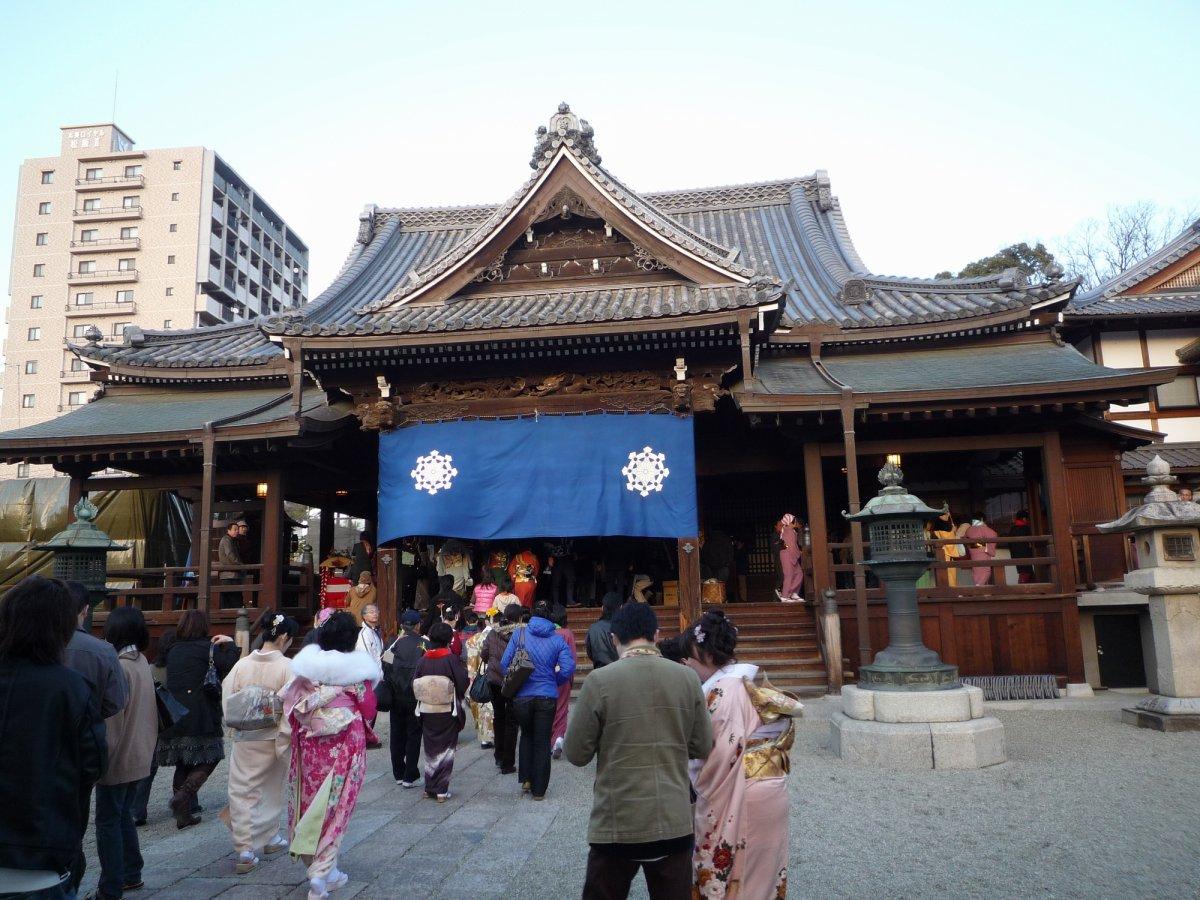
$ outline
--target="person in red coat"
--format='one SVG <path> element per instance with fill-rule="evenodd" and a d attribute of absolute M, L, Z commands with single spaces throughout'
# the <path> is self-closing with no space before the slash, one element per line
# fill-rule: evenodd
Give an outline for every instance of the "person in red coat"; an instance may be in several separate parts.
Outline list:
<path fill-rule="evenodd" d="M 515 555 L 509 563 L 508 573 L 513 583 L 513 592 L 518 598 L 521 605 L 528 609 L 532 608 L 537 586 L 537 580 L 540 573 L 540 564 L 536 555 L 531 551 L 527 549 Z"/>

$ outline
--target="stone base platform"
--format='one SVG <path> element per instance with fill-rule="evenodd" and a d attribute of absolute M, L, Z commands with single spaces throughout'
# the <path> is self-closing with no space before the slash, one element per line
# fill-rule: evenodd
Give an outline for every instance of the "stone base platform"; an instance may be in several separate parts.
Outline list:
<path fill-rule="evenodd" d="M 1165 732 L 1172 732 L 1200 730 L 1200 698 L 1190 697 L 1171 697 L 1160 695 L 1152 695 L 1139 702 L 1135 707 L 1122 709 L 1122 719 L 1124 723 Z"/>
<path fill-rule="evenodd" d="M 842 690 L 842 711 L 833 713 L 830 720 L 832 749 L 843 760 L 890 768 L 909 769 L 976 769 L 1005 762 L 1007 758 L 1003 725 L 996 718 L 983 716 L 983 695 L 981 689 L 969 686 L 943 691 L 912 692 L 867 690 L 849 685 Z"/>
<path fill-rule="evenodd" d="M 1124 708 L 1121 712 L 1122 722 L 1142 728 L 1146 728 L 1166 732 L 1193 731 L 1200 731 L 1200 715 L 1170 715 L 1158 712 L 1137 708 Z"/>

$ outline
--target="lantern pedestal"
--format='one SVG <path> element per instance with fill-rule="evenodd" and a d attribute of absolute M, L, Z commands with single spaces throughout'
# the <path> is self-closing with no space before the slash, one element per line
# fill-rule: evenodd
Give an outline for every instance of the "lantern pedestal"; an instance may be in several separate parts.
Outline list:
<path fill-rule="evenodd" d="M 1171 487 L 1177 481 L 1166 462 L 1156 455 L 1147 467 L 1147 476 L 1141 480 L 1151 488 L 1143 504 L 1130 510 L 1118 520 L 1096 526 L 1103 533 L 1133 532 L 1137 549 L 1138 568 L 1124 576 L 1124 589 L 1147 596 L 1154 655 L 1152 693 L 1134 706 L 1121 711 L 1123 723 L 1166 732 L 1200 731 L 1200 504 L 1181 500 Z"/>
<path fill-rule="evenodd" d="M 983 691 L 971 685 L 936 691 L 881 691 L 848 686 L 843 688 L 841 710 L 831 716 L 832 750 L 845 761 L 890 768 L 922 770 L 935 769 L 977 769 L 1006 762 L 1004 727 L 997 718 L 983 716 Z"/>
<path fill-rule="evenodd" d="M 889 644 L 871 663 L 860 667 L 858 685 L 843 687 L 841 710 L 830 719 L 832 750 L 843 760 L 881 767 L 905 769 L 977 769 L 1007 761 L 1004 728 L 998 719 L 983 716 L 983 690 L 959 683 L 957 666 L 943 662 L 938 653 L 922 642 L 916 583 L 930 565 L 924 523 L 942 514 L 903 489 L 900 468 L 889 459 L 878 475 L 884 489 L 859 512 L 846 518 L 868 525 L 870 536 L 869 567 L 883 585 L 887 603 Z"/>

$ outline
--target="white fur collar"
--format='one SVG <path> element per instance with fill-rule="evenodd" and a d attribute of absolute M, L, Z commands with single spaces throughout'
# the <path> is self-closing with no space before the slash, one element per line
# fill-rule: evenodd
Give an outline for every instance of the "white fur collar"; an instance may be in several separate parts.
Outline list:
<path fill-rule="evenodd" d="M 300 650 L 292 661 L 292 674 L 318 684 L 343 686 L 365 681 L 375 684 L 383 680 L 380 664 L 368 653 L 358 650 L 347 653 L 321 650 L 317 644 L 311 644 Z"/>

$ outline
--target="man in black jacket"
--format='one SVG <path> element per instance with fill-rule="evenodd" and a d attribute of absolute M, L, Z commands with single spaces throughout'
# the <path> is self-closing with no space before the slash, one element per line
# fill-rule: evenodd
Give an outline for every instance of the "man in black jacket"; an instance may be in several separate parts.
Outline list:
<path fill-rule="evenodd" d="M 108 761 L 102 720 L 86 679 L 62 664 L 63 652 L 75 627 L 75 603 L 61 581 L 31 576 L 10 590 L 0 601 L 0 773 L 0 810 L 0 883 L 6 890 L 35 891 L 39 888 L 29 879 L 39 872 L 60 876 L 78 863 L 85 828 L 84 805 Z"/>
<path fill-rule="evenodd" d="M 419 759 L 422 730 L 420 718 L 416 713 L 417 702 L 412 687 L 416 663 L 424 653 L 426 642 L 416 631 L 421 622 L 421 614 L 413 609 L 405 611 L 401 618 L 401 634 L 384 655 L 385 674 L 392 688 L 393 698 L 390 714 L 390 748 L 393 776 L 397 784 L 407 789 L 415 787 L 420 776 Z"/>

